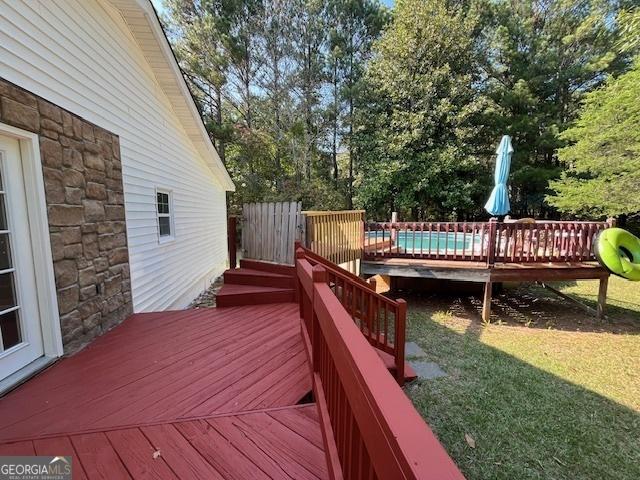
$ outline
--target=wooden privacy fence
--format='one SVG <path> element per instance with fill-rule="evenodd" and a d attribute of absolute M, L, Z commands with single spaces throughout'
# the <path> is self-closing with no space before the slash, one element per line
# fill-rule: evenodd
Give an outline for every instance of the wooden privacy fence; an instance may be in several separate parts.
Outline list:
<path fill-rule="evenodd" d="M 269 203 L 252 203 L 243 205 L 242 226 L 242 243 L 243 257 L 248 258 L 292 265 L 294 261 L 294 242 L 304 239 L 304 224 L 301 209 L 301 202 L 273 202 Z"/>
<path fill-rule="evenodd" d="M 326 268 L 321 264 L 312 265 L 306 258 L 296 258 L 296 269 L 303 319 L 302 332 L 312 371 L 314 397 L 318 407 L 330 479 L 418 479 L 439 480 L 464 478 L 442 446 L 417 412 L 402 390 L 388 373 L 384 365 L 329 286 Z"/>
<path fill-rule="evenodd" d="M 361 259 L 362 253 L 364 218 L 365 210 L 351 210 L 349 211 L 307 211 L 303 212 L 306 218 L 306 246 L 312 251 L 338 265 Z"/>
<path fill-rule="evenodd" d="M 296 248 L 296 255 L 297 259 L 305 258 L 312 266 L 321 265 L 326 271 L 326 279 L 328 285 L 370 344 L 394 358 L 395 376 L 400 385 L 404 384 L 405 372 L 406 301 L 400 299 L 395 301 L 375 292 L 375 284 L 368 283 L 361 278 L 323 258 L 298 244 Z"/>
<path fill-rule="evenodd" d="M 498 222 L 493 218 L 490 222 L 393 222 L 383 223 L 377 222 L 365 224 L 363 250 L 366 259 L 396 258 L 415 258 L 419 259 L 472 261 L 485 262 L 489 265 L 499 262 L 510 263 L 559 262 L 578 262 L 595 260 L 594 247 L 594 239 L 598 232 L 613 225 L 613 221 L 601 222 L 572 222 L 534 221 L 525 223 L 515 222 Z"/>

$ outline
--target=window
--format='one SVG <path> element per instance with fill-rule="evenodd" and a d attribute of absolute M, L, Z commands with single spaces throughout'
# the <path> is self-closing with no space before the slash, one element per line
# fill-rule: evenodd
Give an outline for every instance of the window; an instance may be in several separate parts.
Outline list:
<path fill-rule="evenodd" d="M 173 220 L 172 216 L 173 214 L 172 195 L 170 191 L 157 189 L 156 192 L 157 214 L 158 220 L 158 229 L 160 242 L 172 239 L 174 234 L 173 229 Z"/>

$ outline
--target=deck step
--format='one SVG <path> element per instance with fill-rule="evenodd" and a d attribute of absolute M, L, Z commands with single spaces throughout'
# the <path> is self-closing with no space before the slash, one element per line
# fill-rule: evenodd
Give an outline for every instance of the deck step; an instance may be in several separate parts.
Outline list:
<path fill-rule="evenodd" d="M 293 277 L 295 274 L 295 267 L 289 265 L 285 265 L 255 260 L 247 259 L 240 259 L 240 267 L 250 269 L 257 270 L 274 273 L 276 274 L 285 275 Z"/>
<path fill-rule="evenodd" d="M 385 365 L 385 366 L 390 373 L 395 376 L 396 373 L 395 360 L 393 356 L 376 348 L 374 349 Z M 413 381 L 417 378 L 417 374 L 408 362 L 405 362 L 405 382 L 409 382 Z"/>
<path fill-rule="evenodd" d="M 294 288 L 294 280 L 292 276 L 279 274 L 265 271 L 246 268 L 239 268 L 237 269 L 230 269 L 224 272 L 224 283 L 229 284 L 246 285 L 261 286 L 279 288 Z"/>
<path fill-rule="evenodd" d="M 291 288 L 278 288 L 262 286 L 231 284 L 224 284 L 216 296 L 216 307 L 225 307 L 276 303 L 295 302 L 295 291 Z"/>

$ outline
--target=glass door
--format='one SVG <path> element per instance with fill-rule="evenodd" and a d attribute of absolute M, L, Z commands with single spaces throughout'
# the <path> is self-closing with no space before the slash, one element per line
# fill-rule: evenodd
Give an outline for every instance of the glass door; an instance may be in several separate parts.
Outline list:
<path fill-rule="evenodd" d="M 20 148 L 18 140 L 0 135 L 0 381 L 43 355 L 43 344 L 33 258 L 33 246 L 31 240 Z"/>

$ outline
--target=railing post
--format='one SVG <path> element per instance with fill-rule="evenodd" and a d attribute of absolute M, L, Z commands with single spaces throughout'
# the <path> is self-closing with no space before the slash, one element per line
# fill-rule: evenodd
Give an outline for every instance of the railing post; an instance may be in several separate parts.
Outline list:
<path fill-rule="evenodd" d="M 487 264 L 488 268 L 493 268 L 494 264 L 495 264 L 496 248 L 498 244 L 496 241 L 497 231 L 497 219 L 494 217 L 489 220 L 488 227 L 488 236 L 489 236 L 487 248 Z"/>
<path fill-rule="evenodd" d="M 398 222 L 398 217 L 397 212 L 392 212 L 391 219 L 391 228 L 390 235 L 391 245 L 392 245 L 396 244 L 397 232 L 393 225 Z"/>
<path fill-rule="evenodd" d="M 366 234 L 366 212 L 361 212 L 361 218 L 360 223 L 361 221 L 360 234 L 360 249 L 359 260 L 362 261 L 365 257 Z M 360 272 L 360 268 L 358 268 L 358 273 Z"/>
<path fill-rule="evenodd" d="M 318 372 L 320 363 L 320 337 L 321 333 L 315 309 L 314 298 L 318 284 L 326 285 L 327 277 L 326 269 L 321 265 L 318 264 L 313 266 L 312 270 L 313 290 L 312 288 L 313 295 L 311 299 L 311 326 L 312 362 L 314 372 Z"/>
<path fill-rule="evenodd" d="M 295 260 L 294 264 L 295 270 L 295 297 L 299 304 L 300 317 L 304 317 L 304 311 L 302 286 L 298 275 L 297 264 L 298 260 L 301 260 L 305 258 L 305 254 L 303 249 L 300 246 L 299 242 L 294 242 L 296 243 L 295 254 Z"/>
<path fill-rule="evenodd" d="M 404 386 L 405 374 L 405 351 L 406 329 L 407 304 L 405 300 L 401 299 L 397 299 L 398 306 L 397 317 L 398 315 L 396 328 L 394 334 L 395 363 L 396 369 L 396 380 L 400 386 Z"/>
<path fill-rule="evenodd" d="M 612 228 L 616 226 L 616 219 L 613 217 L 609 217 L 608 219 L 607 217 L 606 223 L 608 224 L 609 228 Z"/>
<path fill-rule="evenodd" d="M 228 223 L 227 228 L 229 261 L 229 265 L 231 269 L 235 269 L 237 265 L 237 220 L 235 216 L 229 216 L 228 219 Z"/>

